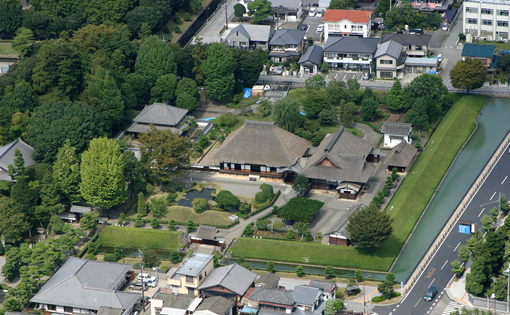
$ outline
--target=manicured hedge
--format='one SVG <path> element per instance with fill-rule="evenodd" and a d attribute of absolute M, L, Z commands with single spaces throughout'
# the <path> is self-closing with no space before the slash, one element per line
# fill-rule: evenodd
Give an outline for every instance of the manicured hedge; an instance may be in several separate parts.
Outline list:
<path fill-rule="evenodd" d="M 310 222 L 318 212 L 324 204 L 323 202 L 316 200 L 308 199 L 300 197 L 294 197 L 285 205 L 279 209 L 278 217 L 286 220 L 290 220 L 298 222 Z"/>
<path fill-rule="evenodd" d="M 275 203 L 279 196 L 280 196 L 281 192 L 279 189 L 278 191 L 274 196 L 272 200 L 268 201 L 266 201 L 267 204 L 250 213 L 251 216 L 255 215 L 265 210 L 270 207 Z"/>

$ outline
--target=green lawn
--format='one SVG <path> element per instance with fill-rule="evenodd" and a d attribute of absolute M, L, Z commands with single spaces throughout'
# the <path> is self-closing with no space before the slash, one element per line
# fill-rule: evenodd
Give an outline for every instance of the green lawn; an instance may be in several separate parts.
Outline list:
<path fill-rule="evenodd" d="M 476 118 L 484 103 L 487 98 L 471 95 L 461 97 L 457 96 L 452 97 L 455 102 L 434 133 L 430 141 L 434 141 L 434 151 L 426 150 L 419 157 L 410 172 L 416 173 L 407 177 L 388 206 L 395 208 L 389 213 L 394 219 L 394 232 L 389 239 L 373 252 L 365 252 L 352 247 L 345 247 L 272 240 L 239 238 L 233 249 L 233 256 L 300 263 L 304 262 L 302 257 L 309 257 L 309 264 L 329 265 L 348 268 L 358 268 L 379 271 L 387 271 L 409 235 L 457 153 L 476 126 Z"/>
<path fill-rule="evenodd" d="M 142 228 L 136 228 L 112 226 L 106 226 L 100 234 L 98 242 L 105 246 L 111 246 L 113 247 L 117 245 L 124 246 L 128 245 L 132 248 L 147 248 L 159 250 L 174 250 L 179 246 L 180 242 L 179 238 L 180 232 L 164 230 L 158 230 Z"/>
<path fill-rule="evenodd" d="M 162 220 L 173 220 L 184 223 L 191 219 L 195 224 L 225 225 L 229 225 L 233 222 L 227 218 L 233 213 L 222 211 L 208 210 L 202 213 L 198 214 L 191 208 L 179 206 L 172 206 L 168 208 L 168 212 Z M 152 217 L 150 214 L 144 218 L 151 219 Z"/>
<path fill-rule="evenodd" d="M 9 42 L 0 42 L 0 55 L 17 55 L 16 51 L 12 48 L 12 44 Z"/>

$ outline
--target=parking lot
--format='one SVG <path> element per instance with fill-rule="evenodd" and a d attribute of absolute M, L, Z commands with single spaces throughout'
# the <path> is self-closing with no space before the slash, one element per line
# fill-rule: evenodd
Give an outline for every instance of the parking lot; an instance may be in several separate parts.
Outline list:
<path fill-rule="evenodd" d="M 308 38 L 312 38 L 315 42 L 319 42 L 321 41 L 322 31 L 321 33 L 317 33 L 317 29 L 318 25 L 323 24 L 322 20 L 322 16 L 320 16 L 317 14 L 314 16 L 309 16 L 310 9 L 315 9 L 315 12 L 316 11 L 322 8 L 312 6 L 315 2 L 316 5 L 319 2 L 316 0 L 314 1 L 310 1 L 310 6 L 304 6 L 303 9 L 303 14 L 305 17 L 302 24 L 306 24 L 308 27 L 305 35 L 307 39 Z"/>
<path fill-rule="evenodd" d="M 355 79 L 359 81 L 361 81 L 362 80 L 363 72 L 353 71 L 340 71 L 330 70 L 330 71 L 325 77 L 326 80 L 332 79 L 336 79 L 340 81 L 344 81 L 345 82 L 350 79 Z"/>

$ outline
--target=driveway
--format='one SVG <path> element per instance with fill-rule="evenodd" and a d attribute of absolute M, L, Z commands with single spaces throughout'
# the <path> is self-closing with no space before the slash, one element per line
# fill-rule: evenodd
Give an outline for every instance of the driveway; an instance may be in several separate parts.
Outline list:
<path fill-rule="evenodd" d="M 432 36 L 431 39 L 429 43 L 429 47 L 432 49 L 437 49 L 441 48 L 443 41 L 443 40 L 448 32 L 447 31 L 437 30 L 437 31 L 431 33 Z"/>

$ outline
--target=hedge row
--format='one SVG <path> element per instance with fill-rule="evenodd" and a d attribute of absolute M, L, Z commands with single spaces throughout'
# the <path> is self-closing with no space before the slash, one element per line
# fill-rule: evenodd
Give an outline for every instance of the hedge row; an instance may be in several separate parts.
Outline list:
<path fill-rule="evenodd" d="M 90 240 L 82 249 L 78 254 L 77 256 L 80 258 L 82 258 L 87 252 L 89 248 L 89 245 L 94 242 L 99 238 L 99 234 L 97 232 Z"/>
<path fill-rule="evenodd" d="M 276 194 L 275 194 L 273 198 L 270 202 L 264 206 L 250 213 L 251 216 L 255 215 L 265 210 L 273 205 L 276 201 L 280 195 L 281 194 L 281 190 L 278 190 Z"/>

